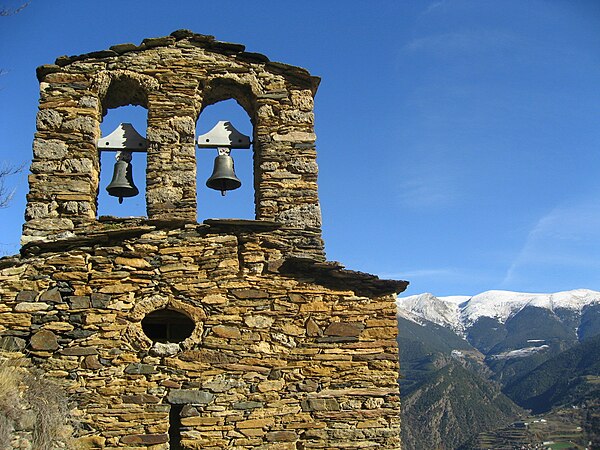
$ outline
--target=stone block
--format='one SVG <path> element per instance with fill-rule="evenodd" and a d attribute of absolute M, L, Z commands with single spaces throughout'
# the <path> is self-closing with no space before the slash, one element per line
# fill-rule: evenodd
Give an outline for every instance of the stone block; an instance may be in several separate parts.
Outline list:
<path fill-rule="evenodd" d="M 30 341 L 31 349 L 39 351 L 53 351 L 58 349 L 59 347 L 56 335 L 52 331 L 46 330 L 41 330 L 36 333 L 31 337 Z"/>
<path fill-rule="evenodd" d="M 305 326 L 307 335 L 312 337 L 317 336 L 322 336 L 323 332 L 316 322 L 311 318 L 309 318 L 306 322 Z"/>
<path fill-rule="evenodd" d="M 77 438 L 76 440 L 77 444 L 76 448 L 80 448 L 83 450 L 101 449 L 105 448 L 106 438 L 101 436 L 84 436 L 86 437 Z"/>
<path fill-rule="evenodd" d="M 44 302 L 24 302 L 18 303 L 15 307 L 15 312 L 25 312 L 32 313 L 49 310 L 50 305 Z"/>
<path fill-rule="evenodd" d="M 169 438 L 168 434 L 136 434 L 134 435 L 128 435 L 121 438 L 121 443 L 126 444 L 133 444 L 152 445 L 164 443 L 168 442 Z"/>
<path fill-rule="evenodd" d="M 16 297 L 16 301 L 19 302 L 35 302 L 36 298 L 37 298 L 38 292 L 29 290 L 25 290 L 19 292 Z"/>
<path fill-rule="evenodd" d="M 52 288 L 52 289 L 42 292 L 42 293 L 39 300 L 44 302 L 57 303 L 61 303 L 62 301 L 62 297 L 60 292 L 58 288 Z"/>
<path fill-rule="evenodd" d="M 240 330 L 236 327 L 227 326 L 223 325 L 217 325 L 212 328 L 213 333 L 219 337 L 235 339 L 240 339 L 241 335 Z"/>
<path fill-rule="evenodd" d="M 209 392 L 191 389 L 172 389 L 167 396 L 167 401 L 172 404 L 207 404 L 213 401 L 215 395 Z"/>
<path fill-rule="evenodd" d="M 87 355 L 82 362 L 82 366 L 84 369 L 97 370 L 103 367 L 102 363 L 99 360 L 97 355 Z"/>
<path fill-rule="evenodd" d="M 66 356 L 81 356 L 94 355 L 98 354 L 97 348 L 91 347 L 84 347 L 77 346 L 73 347 L 62 348 L 59 353 Z"/>
<path fill-rule="evenodd" d="M 265 418 L 263 419 L 251 419 L 238 422 L 237 421 L 235 425 L 237 429 L 262 429 L 267 427 L 271 427 L 274 423 L 274 418 Z"/>
<path fill-rule="evenodd" d="M 275 320 L 274 318 L 268 316 L 258 315 L 253 315 L 245 318 L 244 321 L 247 326 L 253 328 L 262 328 L 262 329 L 271 327 Z"/>
<path fill-rule="evenodd" d="M 328 336 L 356 337 L 359 336 L 362 331 L 365 327 L 364 325 L 359 323 L 339 322 L 333 322 L 325 329 L 324 334 Z"/>
<path fill-rule="evenodd" d="M 67 299 L 71 309 L 86 309 L 91 307 L 91 303 L 90 298 L 89 296 L 68 296 Z"/>
<path fill-rule="evenodd" d="M 253 299 L 268 298 L 268 293 L 262 290 L 256 289 L 234 289 L 232 292 L 234 296 L 240 299 Z"/>
<path fill-rule="evenodd" d="M 232 405 L 234 409 L 245 410 L 252 409 L 261 408 L 264 406 L 264 402 L 252 401 L 244 401 L 240 402 L 237 402 Z"/>
<path fill-rule="evenodd" d="M 143 375 L 147 375 L 157 373 L 155 366 L 147 364 L 139 363 L 131 363 L 125 368 L 124 372 L 128 374 Z"/>
<path fill-rule="evenodd" d="M 267 432 L 266 437 L 267 441 L 272 442 L 293 442 L 297 440 L 299 436 L 295 432 L 291 431 L 275 431 L 271 432 Z"/>
<path fill-rule="evenodd" d="M 91 303 L 92 307 L 99 309 L 101 309 L 106 308 L 109 303 L 110 299 L 110 295 L 98 293 L 92 293 L 91 296 Z"/>
<path fill-rule="evenodd" d="M 302 401 L 301 404 L 302 410 L 310 412 L 315 411 L 340 411 L 340 406 L 337 400 L 332 398 L 310 398 Z"/>
<path fill-rule="evenodd" d="M 122 397 L 123 403 L 143 404 L 150 403 L 160 403 L 160 398 L 153 395 L 147 394 L 134 394 L 132 395 L 126 395 Z"/>

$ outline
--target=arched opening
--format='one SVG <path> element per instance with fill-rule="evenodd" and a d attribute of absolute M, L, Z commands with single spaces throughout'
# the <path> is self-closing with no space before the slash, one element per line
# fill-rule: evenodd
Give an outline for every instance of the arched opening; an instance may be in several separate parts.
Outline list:
<path fill-rule="evenodd" d="M 227 192 L 223 197 L 220 191 L 211 189 L 206 186 L 206 182 L 213 172 L 214 162 L 217 153 L 216 149 L 203 148 L 196 150 L 197 168 L 197 216 L 199 222 L 208 218 L 232 218 L 255 219 L 254 188 L 253 147 L 249 149 L 233 149 L 230 154 L 234 161 L 235 173 L 241 182 L 241 187 Z M 249 117 L 245 110 L 233 99 L 227 99 L 206 107 L 201 113 L 197 122 L 196 131 L 196 136 L 204 134 L 211 130 L 221 120 L 230 121 L 237 130 L 253 139 L 253 128 Z"/>
<path fill-rule="evenodd" d="M 123 199 L 123 203 L 119 203 L 119 199 L 108 194 L 106 188 L 112 181 L 117 152 L 112 150 L 103 151 L 100 147 L 99 155 L 100 159 L 100 182 L 98 196 L 98 216 L 133 217 L 146 216 L 146 202 L 145 198 L 147 154 L 143 152 L 133 152 L 131 163 L 133 181 L 139 192 L 136 196 Z M 122 123 L 131 123 L 138 133 L 145 137 L 147 125 L 147 111 L 144 107 L 128 105 L 108 110 L 101 124 L 101 136 L 106 136 L 112 132 Z"/>
<path fill-rule="evenodd" d="M 175 310 L 166 308 L 153 311 L 145 316 L 141 323 L 143 331 L 149 339 L 154 342 L 167 343 L 178 343 L 183 341 L 192 335 L 196 325 L 194 321 L 185 314 Z"/>

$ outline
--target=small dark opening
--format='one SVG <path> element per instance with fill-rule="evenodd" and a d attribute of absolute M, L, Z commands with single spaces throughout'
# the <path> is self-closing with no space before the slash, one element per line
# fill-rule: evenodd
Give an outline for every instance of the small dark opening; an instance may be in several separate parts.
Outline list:
<path fill-rule="evenodd" d="M 142 321 L 142 328 L 147 337 L 155 342 L 168 343 L 178 343 L 188 338 L 193 332 L 196 324 L 186 315 L 177 311 L 169 309 L 161 309 L 148 314 Z"/>
<path fill-rule="evenodd" d="M 169 446 L 170 450 L 183 450 L 181 443 L 181 413 L 184 405 L 171 405 L 169 416 Z"/>

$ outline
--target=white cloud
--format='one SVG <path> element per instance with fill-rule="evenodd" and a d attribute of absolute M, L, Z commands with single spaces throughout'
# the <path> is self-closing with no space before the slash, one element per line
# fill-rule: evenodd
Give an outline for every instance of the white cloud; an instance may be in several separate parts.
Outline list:
<path fill-rule="evenodd" d="M 540 274 L 547 273 L 549 278 L 555 274 L 565 274 L 565 279 L 577 272 L 582 274 L 582 282 L 586 272 L 600 270 L 600 203 L 599 196 L 573 205 L 562 205 L 555 208 L 537 221 L 528 234 L 526 241 L 508 269 L 502 283 L 502 287 L 511 288 L 523 282 L 533 273 Z"/>
<path fill-rule="evenodd" d="M 449 175 L 443 175 L 427 174 L 419 172 L 409 178 L 401 181 L 398 191 L 398 198 L 402 206 L 413 209 L 431 209 L 435 208 L 446 207 L 454 203 L 457 195 L 456 188 L 456 184 Z"/>
<path fill-rule="evenodd" d="M 438 1 L 431 3 L 423 13 L 424 15 L 429 14 L 440 8 L 446 4 L 448 2 L 445 0 L 440 0 L 442 1 Z"/>
<path fill-rule="evenodd" d="M 517 38 L 513 34 L 497 30 L 466 30 L 466 31 L 438 34 L 423 37 L 415 39 L 405 45 L 403 49 L 408 52 L 423 52 L 439 54 L 447 56 L 453 56 L 459 53 L 476 53 L 499 49 L 503 49 L 514 46 L 517 42 Z"/>

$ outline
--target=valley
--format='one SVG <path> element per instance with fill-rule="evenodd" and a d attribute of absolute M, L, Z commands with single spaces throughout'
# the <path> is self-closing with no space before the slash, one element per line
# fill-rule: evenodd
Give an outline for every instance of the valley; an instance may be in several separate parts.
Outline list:
<path fill-rule="evenodd" d="M 442 449 L 513 448 L 499 446 L 506 445 L 541 445 L 545 442 L 556 442 L 540 448 L 570 448 L 592 438 L 598 427 L 593 399 L 600 397 L 600 292 L 581 289 L 553 294 L 527 294 L 502 291 L 491 291 L 472 297 L 436 297 L 427 293 L 398 300 L 399 341 L 401 365 L 401 389 L 403 400 L 403 441 L 405 449 L 438 448 Z"/>

